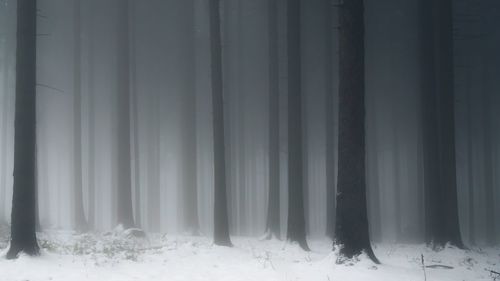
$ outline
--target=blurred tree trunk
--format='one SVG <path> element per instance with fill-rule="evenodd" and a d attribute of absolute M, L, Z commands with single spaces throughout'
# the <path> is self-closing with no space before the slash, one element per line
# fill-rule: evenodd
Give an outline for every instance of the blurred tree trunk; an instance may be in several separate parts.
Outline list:
<path fill-rule="evenodd" d="M 422 106 L 424 143 L 424 171 L 426 226 L 426 242 L 434 247 L 443 247 L 447 242 L 459 247 L 463 247 L 459 225 L 456 174 L 455 145 L 454 102 L 453 51 L 452 0 L 432 1 L 424 1 L 422 9 L 424 13 L 423 21 L 424 45 L 423 53 L 424 73 L 424 89 Z"/>
<path fill-rule="evenodd" d="M 88 44 L 88 122 L 88 162 L 87 166 L 88 172 L 88 215 L 87 220 L 89 229 L 95 229 L 96 225 L 95 218 L 95 187 L 96 183 L 95 172 L 95 167 L 96 163 L 95 156 L 96 152 L 95 127 L 96 120 L 95 119 L 95 81 L 94 77 L 95 65 L 95 43 L 93 38 L 94 24 L 92 20 L 87 20 L 88 32 L 87 36 Z M 89 14 L 93 13 L 95 8 L 94 1 L 87 1 L 87 7 Z"/>
<path fill-rule="evenodd" d="M 135 226 L 133 213 L 131 167 L 131 142 L 130 129 L 131 125 L 130 110 L 130 51 L 129 32 L 130 28 L 129 15 L 129 0 L 117 1 L 118 15 L 118 34 L 117 43 L 118 49 L 117 53 L 118 57 L 117 71 L 118 75 L 118 133 L 118 164 L 117 211 L 117 223 L 122 225 L 126 228 L 130 228 Z"/>
<path fill-rule="evenodd" d="M 3 132 L 2 137 L 0 151 L 1 149 L 2 155 L 0 161 L 1 180 L 0 185 L 0 224 L 3 224 L 7 222 L 6 213 L 5 214 L 6 208 L 5 204 L 6 202 L 6 193 L 8 173 L 7 171 L 8 161 L 8 146 L 10 119 L 9 110 L 11 95 L 9 87 L 9 74 L 8 76 L 9 68 L 9 62 L 8 58 L 10 54 L 10 49 L 8 44 L 4 44 L 3 60 L 4 64 L 3 67 L 3 79 L 2 92 L 3 90 L 1 113 L 1 132 Z"/>
<path fill-rule="evenodd" d="M 183 153 L 184 157 L 183 166 L 184 199 L 185 221 L 187 229 L 194 235 L 199 235 L 198 200 L 197 158 L 197 147 L 196 142 L 197 136 L 196 115 L 196 95 L 194 79 L 190 78 L 195 76 L 195 56 L 194 43 L 195 38 L 192 34 L 195 22 L 194 13 L 194 1 L 190 0 L 184 2 L 183 11 L 185 11 L 183 24 L 185 33 L 188 34 L 188 45 L 185 49 L 185 54 L 188 58 L 185 62 L 185 72 L 188 74 L 184 82 L 186 83 L 186 91 L 182 99 L 183 109 L 183 117 L 181 121 L 183 125 Z"/>
<path fill-rule="evenodd" d="M 74 217 L 77 230 L 87 230 L 88 228 L 87 221 L 85 217 L 83 203 L 83 196 L 82 157 L 82 127 L 81 80 L 81 7 L 80 0 L 73 0 L 74 10 L 74 52 L 73 56 L 74 60 L 74 74 L 74 99 L 73 101 L 74 125 L 74 192 L 73 190 L 75 208 L 74 211 Z"/>
<path fill-rule="evenodd" d="M 469 67 L 466 71 L 467 71 L 466 82 L 465 80 L 466 85 L 465 89 L 466 93 L 467 102 L 467 147 L 467 171 L 468 179 L 467 183 L 468 187 L 468 203 L 469 211 L 468 216 L 469 220 L 468 224 L 469 236 L 469 245 L 476 245 L 475 230 L 475 208 L 474 183 L 473 154 L 473 113 L 472 104 L 471 77 L 471 71 Z"/>
<path fill-rule="evenodd" d="M 300 14 L 300 0 L 287 0 L 287 42 L 288 74 L 288 191 L 288 216 L 287 239 L 293 242 L 298 242 L 301 247 L 305 250 L 309 250 L 306 238 L 306 229 L 304 205 L 303 153 L 302 132 L 302 105 L 301 82 L 301 40 L 300 31 L 301 27 Z"/>
<path fill-rule="evenodd" d="M 334 84 L 333 79 L 333 56 L 334 52 L 333 23 L 333 10 L 332 1 L 328 0 L 324 0 L 326 17 L 327 45 L 325 57 L 327 61 L 326 68 L 327 83 L 326 87 L 327 91 L 325 103 L 326 109 L 326 160 L 325 167 L 326 165 L 327 211 L 327 222 L 326 233 L 329 238 L 334 239 L 335 233 L 335 192 L 335 186 L 336 182 L 335 171 L 336 164 L 335 163 L 336 144 L 335 137 L 335 115 L 336 109 Z"/>
<path fill-rule="evenodd" d="M 339 96 L 339 162 L 336 229 L 336 242 L 340 248 L 340 254 L 345 257 L 351 258 L 365 252 L 375 263 L 379 263 L 373 252 L 370 243 L 367 213 L 365 167 L 365 82 L 364 74 L 365 70 L 364 61 L 364 9 L 363 0 L 345 0 L 340 7 L 339 14 L 340 36 L 339 35 L 340 65 Z"/>
<path fill-rule="evenodd" d="M 278 55 L 278 47 L 277 4 L 277 0 L 268 0 L 268 56 L 269 62 L 268 66 L 269 76 L 269 156 L 269 193 L 268 197 L 267 230 L 269 237 L 280 238 L 280 167 L 279 124 L 279 118 L 280 114 L 279 107 L 279 78 Z"/>
<path fill-rule="evenodd" d="M 11 238 L 10 247 L 6 256 L 9 260 L 16 258 L 21 251 L 29 255 L 39 255 L 39 249 L 36 236 L 36 137 L 36 35 L 37 5 L 36 0 L 17 0 L 17 44 L 16 67 L 16 85 L 14 163 L 14 179 L 11 224 Z"/>
<path fill-rule="evenodd" d="M 139 130 L 139 94 L 137 90 L 136 71 L 136 52 L 135 15 L 134 13 L 135 9 L 134 2 L 131 3 L 130 28 L 129 30 L 130 34 L 130 78 L 133 118 L 133 139 L 134 141 L 133 146 L 134 156 L 133 154 L 134 162 L 134 181 L 135 203 L 135 223 L 137 227 L 142 227 L 142 223 L 141 218 L 142 214 L 141 209 L 141 183 L 140 179 L 141 175 L 140 162 Z"/>
<path fill-rule="evenodd" d="M 222 64 L 221 32 L 220 31 L 220 0 L 210 0 L 209 5 L 210 44 L 211 50 L 211 72 L 213 119 L 214 158 L 214 244 L 222 246 L 232 246 L 229 235 L 228 214 L 226 177 L 224 126 L 224 112 Z"/>
<path fill-rule="evenodd" d="M 494 171 L 493 165 L 494 159 L 492 139 L 492 109 L 491 105 L 493 102 L 490 96 L 490 71 L 488 68 L 487 56 L 483 60 L 483 74 L 482 76 L 484 80 L 483 84 L 482 103 L 483 132 L 484 178 L 486 216 L 485 217 L 487 225 L 486 232 L 486 242 L 490 245 L 494 245 L 496 241 L 495 233 L 494 212 L 494 197 L 495 199 L 494 190 Z M 484 57 L 488 53 L 484 50 Z"/>

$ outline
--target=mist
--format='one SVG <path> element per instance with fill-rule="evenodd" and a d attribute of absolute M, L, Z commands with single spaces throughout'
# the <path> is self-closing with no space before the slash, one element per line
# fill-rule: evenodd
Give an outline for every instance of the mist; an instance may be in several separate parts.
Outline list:
<path fill-rule="evenodd" d="M 85 0 L 38 0 L 37 5 L 36 36 L 36 216 L 39 232 L 64 231 L 104 233 L 115 230 L 117 226 L 140 229 L 147 233 L 164 233 L 181 237 L 192 235 L 212 238 L 214 233 L 214 172 L 218 163 L 214 155 L 217 139 L 214 135 L 214 58 L 211 1 L 203 0 Z M 287 0 L 220 0 L 220 36 L 225 184 L 229 235 L 260 240 L 272 228 L 278 231 L 275 238 L 286 241 L 290 211 L 289 188 L 295 179 L 289 156 L 294 154 L 297 139 L 291 139 L 290 124 L 296 120 L 290 93 L 297 86 L 300 92 L 300 146 L 303 211 L 307 241 L 311 244 L 332 238 L 336 212 L 335 202 L 339 164 L 339 110 L 342 106 L 339 97 L 340 56 L 339 9 L 333 1 L 315 0 L 300 1 L 298 30 L 291 30 L 289 4 Z M 427 156 L 428 108 L 429 76 L 425 0 L 364 0 L 364 114 L 367 216 L 371 244 L 399 244 L 418 245 L 426 242 L 429 211 L 426 198 L 433 196 L 425 185 L 433 170 Z M 466 247 L 496 247 L 500 242 L 500 83 L 497 78 L 500 74 L 500 1 L 452 0 L 452 100 L 438 92 L 433 99 L 438 105 L 451 104 L 453 141 L 441 136 L 448 130 L 444 110 L 437 113 L 440 147 L 452 147 L 456 165 L 435 167 L 440 171 L 452 169 L 455 176 L 459 234 Z M 11 223 L 15 135 L 17 0 L 0 0 L 0 225 Z M 296 49 L 290 47 L 290 34 L 299 33 Z M 447 153 L 440 150 L 435 158 L 442 162 Z M 270 222 L 272 208 L 277 208 L 277 219 Z M 301 67 L 297 77 L 292 70 L 295 64 Z"/>

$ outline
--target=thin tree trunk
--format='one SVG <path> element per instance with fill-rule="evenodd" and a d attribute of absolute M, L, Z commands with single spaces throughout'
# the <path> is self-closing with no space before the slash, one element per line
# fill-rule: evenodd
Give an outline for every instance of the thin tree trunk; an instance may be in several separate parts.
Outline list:
<path fill-rule="evenodd" d="M 84 212 L 83 199 L 82 154 L 82 133 L 81 118 L 82 114 L 81 95 L 81 8 L 80 0 L 74 0 L 74 74 L 74 99 L 73 103 L 74 123 L 74 195 L 75 212 L 74 216 L 76 228 L 80 230 L 87 230 L 88 227 Z"/>
<path fill-rule="evenodd" d="M 6 43 L 4 51 L 5 62 L 4 69 L 4 75 L 3 92 L 1 113 L 2 117 L 2 126 L 3 138 L 1 142 L 2 146 L 0 148 L 2 152 L 2 157 L 0 161 L 1 166 L 0 167 L 2 175 L 2 180 L 0 183 L 0 224 L 6 223 L 6 197 L 5 199 L 7 185 L 8 171 L 7 173 L 8 154 L 7 150 L 8 150 L 9 129 L 8 128 L 10 123 L 9 117 L 10 95 L 11 95 L 9 87 L 8 78 L 9 80 L 8 73 L 9 61 L 6 59 L 9 55 L 9 49 Z"/>
<path fill-rule="evenodd" d="M 131 169 L 131 144 L 130 129 L 131 125 L 130 112 L 130 85 L 129 81 L 130 75 L 130 65 L 129 20 L 129 0 L 117 3 L 119 11 L 118 14 L 118 84 L 118 157 L 117 162 L 118 167 L 117 208 L 117 214 L 118 224 L 122 224 L 126 228 L 130 228 L 135 226 L 133 213 Z"/>
<path fill-rule="evenodd" d="M 373 252 L 370 243 L 367 213 L 365 167 L 365 82 L 364 74 L 365 70 L 364 61 L 364 9 L 363 0 L 345 0 L 340 8 L 339 15 L 340 34 L 339 39 L 340 63 L 339 98 L 339 165 L 337 203 L 336 236 L 336 242 L 340 248 L 340 255 L 351 258 L 365 252 L 375 263 L 379 263 Z"/>
<path fill-rule="evenodd" d="M 137 90 L 136 71 L 136 55 L 135 20 L 135 14 L 134 16 L 135 7 L 133 1 L 130 8 L 130 27 L 129 31 L 130 33 L 130 78 L 132 105 L 133 127 L 133 139 L 134 141 L 133 146 L 134 156 L 133 154 L 134 162 L 134 181 L 135 203 L 135 223 L 137 227 L 142 227 L 142 222 L 141 218 L 142 214 L 141 209 L 141 180 L 140 157 L 139 134 L 139 94 Z"/>
<path fill-rule="evenodd" d="M 220 25 L 220 0 L 210 0 L 209 5 L 210 44 L 211 50 L 211 77 L 213 116 L 214 161 L 214 244 L 222 246 L 232 246 L 229 233 L 227 194 L 226 177 L 225 170 L 226 170 L 224 130 L 223 86 L 222 65 L 222 55 Z"/>
<path fill-rule="evenodd" d="M 396 240 L 400 242 L 406 238 L 402 236 L 406 235 L 405 234 L 402 228 L 402 219 L 401 200 L 402 202 L 401 193 L 401 189 L 402 189 L 400 173 L 401 173 L 400 164 L 401 166 L 400 155 L 399 134 L 398 117 L 394 108 L 393 111 L 393 122 L 394 122 L 392 130 L 393 134 L 393 140 L 394 142 L 393 147 L 394 151 L 393 156 L 394 178 L 394 196 L 396 228 Z"/>
<path fill-rule="evenodd" d="M 476 245 L 475 230 L 475 209 L 474 182 L 473 155 L 473 122 L 472 99 L 470 69 L 467 69 L 466 85 L 467 107 L 467 161 L 468 187 L 469 219 L 469 223 L 468 227 L 469 231 L 469 245 Z"/>
<path fill-rule="evenodd" d="M 267 230 L 269 237 L 273 237 L 280 238 L 280 183 L 279 140 L 280 136 L 279 131 L 279 118 L 280 114 L 279 107 L 279 84 L 278 49 L 277 4 L 277 0 L 268 0 L 268 34 L 269 62 L 268 66 L 269 76 L 269 155 L 269 193 L 268 197 Z"/>
<path fill-rule="evenodd" d="M 95 175 L 96 155 L 95 125 L 96 122 L 95 117 L 96 112 L 95 111 L 95 81 L 94 77 L 95 65 L 95 43 L 92 35 L 94 31 L 94 24 L 90 19 L 87 23 L 88 27 L 88 59 L 89 63 L 88 68 L 88 139 L 88 167 L 87 165 L 88 173 L 88 215 L 87 220 L 89 228 L 95 230 L 96 226 L 95 209 L 95 190 L 96 180 Z M 88 6 L 89 14 L 93 14 L 95 8 L 94 1 L 88 1 Z"/>
<path fill-rule="evenodd" d="M 326 110 L 326 165 L 327 210 L 327 222 L 326 233 L 329 238 L 334 239 L 335 233 L 335 210 L 336 206 L 335 197 L 335 186 L 336 182 L 335 173 L 335 154 L 336 150 L 335 143 L 335 132 L 334 128 L 335 124 L 335 108 L 334 95 L 335 95 L 333 79 L 333 64 L 334 42 L 332 33 L 333 29 L 333 23 L 332 18 L 333 10 L 330 0 L 325 0 L 326 26 L 327 45 L 325 57 L 327 61 L 326 66 L 326 98 L 325 102 Z"/>
<path fill-rule="evenodd" d="M 199 235 L 198 200 L 197 160 L 197 147 L 196 142 L 197 136 L 196 115 L 196 93 L 194 83 L 187 81 L 189 84 L 188 92 L 185 93 L 184 106 L 184 118 L 185 140 L 183 145 L 185 158 L 184 165 L 185 201 L 186 221 L 188 229 L 193 235 Z M 195 63 L 194 59 L 187 62 L 189 68 L 188 71 L 192 77 L 194 76 L 195 70 Z M 190 52 L 190 56 L 194 58 L 194 49 L 190 48 L 188 51 Z M 190 40 L 189 44 L 194 45 L 194 35 Z M 194 18 L 191 22 L 194 22 Z"/>
<path fill-rule="evenodd" d="M 36 33 L 37 5 L 36 0 L 17 0 L 17 44 L 16 67 L 16 92 L 15 115 L 14 172 L 14 182 L 11 221 L 11 241 L 9 250 L 7 254 L 8 259 L 15 259 L 21 251 L 29 255 L 39 255 L 39 249 L 36 236 L 36 146 Z"/>

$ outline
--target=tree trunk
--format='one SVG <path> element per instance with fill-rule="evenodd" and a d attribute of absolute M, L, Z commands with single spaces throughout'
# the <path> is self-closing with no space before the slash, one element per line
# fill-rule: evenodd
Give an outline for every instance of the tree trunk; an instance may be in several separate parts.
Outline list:
<path fill-rule="evenodd" d="M 325 4 L 327 39 L 327 45 L 325 57 L 327 61 L 326 74 L 327 78 L 326 81 L 327 83 L 326 88 L 327 90 L 325 103 L 326 109 L 326 160 L 325 167 L 326 165 L 327 210 L 327 222 L 326 233 L 329 238 L 334 239 L 335 233 L 335 186 L 336 182 L 335 173 L 335 154 L 336 150 L 335 143 L 335 132 L 334 128 L 335 124 L 335 95 L 333 79 L 333 64 L 334 42 L 332 33 L 333 27 L 332 13 L 333 15 L 331 1 L 325 0 Z"/>
<path fill-rule="evenodd" d="M 476 245 L 475 230 L 475 209 L 474 182 L 473 155 L 473 118 L 472 101 L 471 80 L 470 69 L 467 69 L 466 85 L 465 92 L 466 90 L 467 106 L 467 168 L 468 182 L 467 180 L 468 188 L 468 202 L 469 212 L 468 216 L 469 220 L 468 224 L 469 234 L 469 245 Z"/>
<path fill-rule="evenodd" d="M 36 236 L 36 169 L 36 61 L 36 31 L 37 9 L 36 0 L 17 0 L 17 44 L 16 67 L 16 88 L 15 121 L 14 174 L 14 179 L 11 224 L 11 241 L 9 250 L 6 257 L 10 259 L 16 258 L 21 251 L 29 255 L 39 255 L 39 249 Z"/>
<path fill-rule="evenodd" d="M 423 97 L 424 155 L 424 163 L 426 211 L 426 242 L 434 247 L 443 247 L 447 242 L 459 247 L 463 247 L 459 226 L 458 211 L 456 174 L 454 118 L 454 95 L 452 17 L 452 0 L 446 0 L 442 1 L 428 1 L 424 9 L 424 13 L 431 9 L 430 15 L 424 15 L 424 41 L 424 58 L 426 77 L 429 81 L 423 82 L 428 85 L 424 90 Z"/>
<path fill-rule="evenodd" d="M 130 20 L 130 26 L 129 30 L 130 34 L 130 81 L 132 105 L 131 106 L 133 122 L 133 153 L 134 165 L 133 169 L 134 179 L 135 205 L 135 223 L 136 227 L 142 227 L 141 215 L 142 217 L 141 208 L 141 180 L 140 157 L 139 134 L 139 94 L 137 90 L 136 71 L 136 39 L 135 24 L 136 20 L 134 12 L 137 8 L 133 4 L 137 2 L 131 2 L 129 7 L 131 11 Z"/>
<path fill-rule="evenodd" d="M 288 218 L 287 239 L 293 242 L 298 242 L 301 247 L 305 250 L 309 250 L 306 238 L 306 230 L 304 206 L 303 152 L 302 133 L 302 105 L 301 82 L 301 43 L 300 30 L 301 26 L 300 22 L 300 0 L 288 0 L 287 5 L 287 25 L 288 67 L 288 171 Z"/>
<path fill-rule="evenodd" d="M 224 125 L 223 91 L 222 60 L 221 35 L 220 30 L 220 0 L 210 0 L 209 5 L 210 44 L 211 60 L 211 79 L 213 115 L 214 162 L 214 244 L 222 246 L 232 246 L 229 234 L 228 215 L 227 192 L 225 169 L 226 169 L 225 152 Z"/>
<path fill-rule="evenodd" d="M 267 230 L 269 237 L 273 237 L 280 238 L 280 174 L 279 149 L 280 151 L 279 140 L 280 136 L 279 131 L 279 85 L 278 50 L 277 1 L 275 0 L 268 0 L 268 32 L 269 62 L 268 66 L 269 88 L 269 193 L 268 197 Z"/>
<path fill-rule="evenodd" d="M 118 163 L 117 212 L 118 224 L 122 224 L 126 228 L 130 228 L 135 226 L 133 214 L 131 168 L 131 163 L 130 112 L 130 84 L 129 82 L 130 74 L 129 25 L 129 0 L 117 2 L 118 12 L 118 59 L 118 117 Z"/>
<path fill-rule="evenodd" d="M 340 8 L 339 15 L 340 34 L 339 38 L 340 64 L 339 97 L 339 164 L 337 200 L 336 242 L 340 248 L 340 255 L 347 258 L 351 258 L 365 252 L 375 263 L 379 263 L 373 252 L 370 243 L 367 213 L 365 172 L 365 120 L 364 35 L 364 9 L 363 0 L 345 0 Z"/>
<path fill-rule="evenodd" d="M 80 0 L 74 0 L 74 66 L 74 102 L 73 100 L 74 125 L 74 195 L 75 212 L 74 217 L 77 230 L 87 230 L 88 228 L 87 221 L 84 214 L 83 199 L 82 154 L 82 131 L 81 118 L 82 114 L 81 95 L 81 8 Z"/>
<path fill-rule="evenodd" d="M 96 144 L 95 137 L 95 81 L 94 77 L 95 63 L 95 43 L 92 35 L 94 31 L 94 23 L 90 20 L 86 22 L 88 33 L 87 37 L 88 51 L 88 94 L 88 160 L 87 166 L 88 172 L 88 183 L 87 187 L 88 191 L 88 205 L 87 203 L 88 211 L 87 222 L 90 229 L 95 229 L 96 225 L 95 218 L 95 167 L 96 163 L 95 158 L 95 154 L 96 150 L 95 145 Z M 87 9 L 91 15 L 94 11 L 94 1 L 87 1 Z"/>
<path fill-rule="evenodd" d="M 197 155 L 198 155 L 196 142 L 197 136 L 197 129 L 196 122 L 197 118 L 196 109 L 196 93 L 194 79 L 190 78 L 195 76 L 195 60 L 194 39 L 195 41 L 194 33 L 192 34 L 195 22 L 194 1 L 186 1 L 182 9 L 186 12 L 184 24 L 185 28 L 184 32 L 188 33 L 188 46 L 185 50 L 185 55 L 190 58 L 185 61 L 185 72 L 186 79 L 184 79 L 185 87 L 186 91 L 183 96 L 183 117 L 182 121 L 183 127 L 183 134 L 182 138 L 183 142 L 184 158 L 183 162 L 184 170 L 183 174 L 185 222 L 187 229 L 192 235 L 198 235 L 200 230 L 198 214 L 198 195 L 197 162 Z"/>

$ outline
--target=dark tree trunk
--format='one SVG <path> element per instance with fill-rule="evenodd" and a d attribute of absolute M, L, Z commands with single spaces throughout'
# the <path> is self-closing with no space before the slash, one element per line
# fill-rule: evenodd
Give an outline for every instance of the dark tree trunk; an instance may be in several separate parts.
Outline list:
<path fill-rule="evenodd" d="M 21 251 L 29 255 L 39 255 L 39 249 L 36 236 L 36 181 L 36 97 L 36 27 L 37 9 L 36 0 L 17 0 L 17 44 L 16 67 L 16 92 L 15 115 L 14 182 L 11 221 L 11 238 L 10 247 L 6 257 L 10 259 L 16 258 Z"/>
<path fill-rule="evenodd" d="M 74 217 L 77 230 L 87 230 L 88 227 L 84 212 L 83 201 L 82 154 L 82 133 L 81 118 L 82 114 L 81 99 L 81 7 L 80 0 L 74 0 L 74 66 L 74 102 L 73 100 L 74 125 L 74 195 L 75 212 Z"/>
<path fill-rule="evenodd" d="M 131 168 L 131 148 L 130 127 L 131 123 L 130 114 L 130 86 L 129 82 L 130 74 L 129 28 L 129 0 L 117 2 L 118 12 L 118 59 L 118 117 L 118 163 L 117 212 L 118 224 L 122 224 L 126 228 L 135 227 L 133 214 Z"/>
<path fill-rule="evenodd" d="M 301 27 L 300 20 L 300 0 L 288 0 L 287 5 L 287 44 L 288 50 L 287 54 L 288 60 L 288 192 L 288 218 L 287 239 L 293 242 L 298 242 L 301 247 L 305 250 L 309 250 L 306 238 L 306 230 L 304 206 L 303 152 L 302 135 L 302 105 L 301 82 L 301 42 L 300 31 Z"/>
<path fill-rule="evenodd" d="M 220 0 L 210 0 L 209 5 L 210 44 L 211 60 L 211 82 L 213 114 L 213 129 L 214 151 L 214 244 L 222 246 L 232 246 L 229 234 L 227 192 L 225 169 L 225 150 L 223 94 L 222 57 L 220 22 Z"/>
<path fill-rule="evenodd" d="M 340 255 L 349 258 L 353 257 L 365 252 L 375 263 L 379 263 L 372 250 L 369 235 L 369 228 L 367 216 L 366 187 L 365 176 L 365 119 L 364 36 L 364 9 L 363 0 L 345 0 L 340 8 L 339 15 L 340 34 L 339 39 L 340 66 L 339 95 L 339 161 L 336 230 L 336 242 L 340 248 Z"/>
<path fill-rule="evenodd" d="M 279 83 L 278 50 L 277 0 L 268 0 L 268 32 L 269 62 L 268 66 L 269 76 L 269 156 L 269 188 L 268 203 L 267 224 L 266 228 L 270 238 L 273 237 L 280 238 L 280 165 L 279 159 L 280 157 L 279 149 L 280 151 L 279 140 L 280 136 L 279 131 L 279 117 L 280 113 L 279 106 Z"/>
<path fill-rule="evenodd" d="M 454 118 L 454 95 L 452 17 L 452 0 L 443 0 L 441 1 L 425 1 L 423 22 L 424 34 L 424 61 L 425 83 L 422 106 L 423 110 L 424 158 L 424 172 L 426 224 L 426 242 L 434 247 L 443 247 L 447 242 L 459 247 L 463 247 L 459 225 L 457 199 Z"/>

